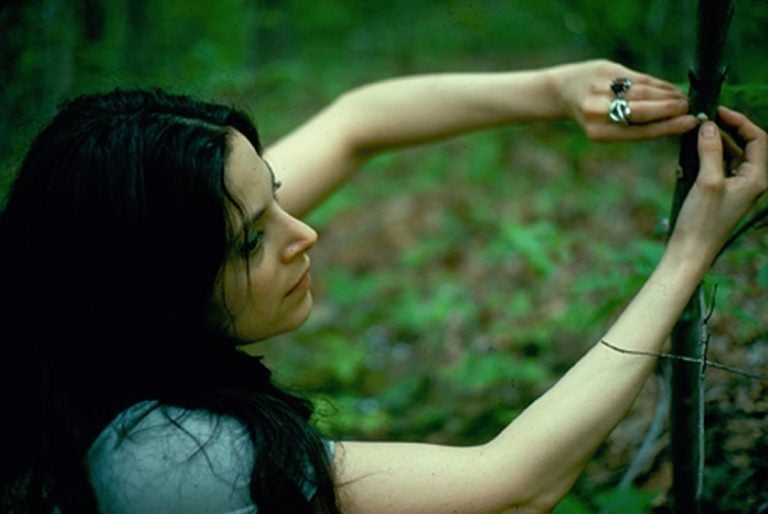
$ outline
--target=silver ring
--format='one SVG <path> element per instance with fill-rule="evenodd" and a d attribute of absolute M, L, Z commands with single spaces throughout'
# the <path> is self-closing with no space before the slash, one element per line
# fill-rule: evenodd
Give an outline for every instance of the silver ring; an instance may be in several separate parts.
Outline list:
<path fill-rule="evenodd" d="M 625 95 L 633 85 L 632 80 L 626 77 L 619 77 L 611 81 L 610 88 L 614 94 L 614 98 L 609 107 L 608 114 L 610 120 L 616 123 L 627 125 L 630 124 L 631 109 L 625 97 Z"/>
<path fill-rule="evenodd" d="M 611 121 L 621 124 L 628 125 L 630 124 L 631 109 L 627 101 L 623 98 L 615 98 L 611 103 L 608 111 L 608 115 Z"/>

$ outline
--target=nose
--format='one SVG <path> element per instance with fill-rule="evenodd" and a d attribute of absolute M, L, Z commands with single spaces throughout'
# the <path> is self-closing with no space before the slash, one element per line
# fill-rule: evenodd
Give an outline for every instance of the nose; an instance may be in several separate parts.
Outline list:
<path fill-rule="evenodd" d="M 282 253 L 282 257 L 285 262 L 289 262 L 310 250 L 316 244 L 318 237 L 317 232 L 311 227 L 302 221 L 286 213 L 290 227 L 291 236 Z"/>

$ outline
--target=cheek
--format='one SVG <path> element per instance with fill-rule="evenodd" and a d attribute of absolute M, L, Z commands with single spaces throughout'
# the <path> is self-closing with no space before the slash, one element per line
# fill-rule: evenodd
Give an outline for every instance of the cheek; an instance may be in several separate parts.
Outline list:
<path fill-rule="evenodd" d="M 274 331 L 280 332 L 284 331 L 285 317 L 283 297 L 275 281 L 276 269 L 261 260 L 258 264 L 251 262 L 249 266 L 244 265 L 236 267 L 230 263 L 225 269 L 216 291 L 216 302 L 220 313 L 218 326 L 234 337 L 246 341 L 258 340 L 274 335 Z"/>
<path fill-rule="evenodd" d="M 226 285 L 228 289 L 225 293 L 226 304 L 239 326 L 244 322 L 249 325 L 264 320 L 259 318 L 269 317 L 270 313 L 277 305 L 274 298 L 270 296 L 271 286 L 271 274 L 263 266 L 257 267 L 251 265 L 249 269 L 243 266 L 242 270 L 232 274 Z"/>
<path fill-rule="evenodd" d="M 270 290 L 268 277 L 264 273 L 260 273 L 252 270 L 250 276 L 243 278 L 241 289 L 245 289 L 243 293 L 245 309 L 255 315 L 264 314 L 268 314 L 272 305 L 274 305 L 274 298 L 270 298 L 269 294 Z"/>
<path fill-rule="evenodd" d="M 222 272 L 215 282 L 209 304 L 209 323 L 213 328 L 226 330 L 232 325 L 234 312 L 232 307 L 236 304 L 233 285 L 235 283 L 228 277 L 226 273 Z"/>
<path fill-rule="evenodd" d="M 222 272 L 215 284 L 212 300 L 212 318 L 217 321 L 217 325 L 226 327 L 234 324 L 238 315 L 244 308 L 248 300 L 249 285 L 245 278 L 247 275 L 244 269 L 241 271 L 228 264 Z"/>

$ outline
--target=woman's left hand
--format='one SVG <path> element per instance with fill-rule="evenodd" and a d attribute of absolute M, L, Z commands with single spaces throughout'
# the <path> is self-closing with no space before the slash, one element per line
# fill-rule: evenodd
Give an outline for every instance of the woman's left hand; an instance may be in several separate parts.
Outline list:
<path fill-rule="evenodd" d="M 649 75 L 637 72 L 616 63 L 605 60 L 595 60 L 560 66 L 551 69 L 555 97 L 565 114 L 577 121 L 590 139 L 597 141 L 623 141 L 658 138 L 663 136 L 681 134 L 694 128 L 697 124 L 696 118 L 688 113 L 688 98 L 673 84 Z M 609 118 L 608 112 L 615 95 L 611 88 L 612 80 L 626 78 L 631 79 L 632 85 L 623 95 L 631 110 L 627 124 L 613 121 Z"/>

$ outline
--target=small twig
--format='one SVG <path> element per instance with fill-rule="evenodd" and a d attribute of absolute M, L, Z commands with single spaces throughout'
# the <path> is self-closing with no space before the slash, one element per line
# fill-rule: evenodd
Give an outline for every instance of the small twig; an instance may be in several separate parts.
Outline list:
<path fill-rule="evenodd" d="M 713 289 L 707 312 L 703 318 L 701 323 L 702 325 L 702 340 L 703 346 L 702 355 L 704 359 L 701 372 L 703 375 L 706 371 L 707 363 L 706 356 L 707 358 L 709 343 L 711 338 L 711 334 L 709 331 L 708 323 L 712 316 L 713 315 L 716 303 L 718 284 L 715 282 Z"/>
<path fill-rule="evenodd" d="M 706 369 L 709 362 L 706 357 L 708 350 L 709 343 L 711 339 L 711 334 L 708 330 L 708 327 L 704 323 L 703 330 L 703 350 L 702 354 L 704 357 L 702 364 L 702 369 L 701 371 L 703 375 L 706 371 Z"/>
<path fill-rule="evenodd" d="M 708 366 L 748 378 L 752 379 L 768 381 L 768 375 L 755 374 L 722 364 L 718 362 L 707 359 L 702 359 L 663 352 L 650 352 L 624 349 L 611 344 L 601 338 L 600 343 L 611 349 L 623 354 L 638 355 L 670 359 L 693 363 Z"/>
<path fill-rule="evenodd" d="M 715 283 L 713 287 L 710 303 L 709 310 L 708 308 L 707 313 L 702 321 L 703 324 L 707 324 L 713 315 L 716 303 L 717 294 L 718 290 L 718 283 Z"/>

